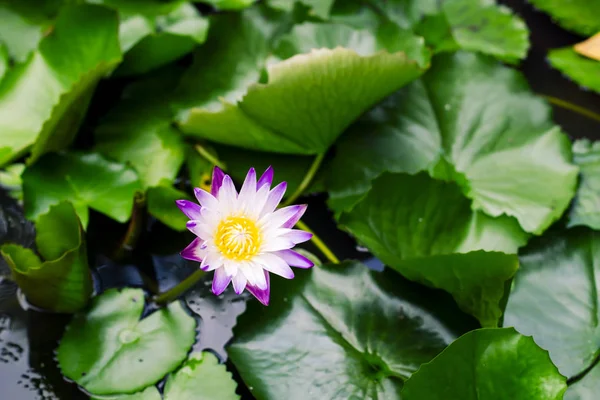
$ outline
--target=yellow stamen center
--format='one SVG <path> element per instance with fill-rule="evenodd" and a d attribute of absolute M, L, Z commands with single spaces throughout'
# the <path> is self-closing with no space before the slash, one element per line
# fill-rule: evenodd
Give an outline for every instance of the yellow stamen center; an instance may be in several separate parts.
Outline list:
<path fill-rule="evenodd" d="M 237 261 L 248 260 L 258 253 L 262 239 L 259 230 L 254 221 L 244 216 L 230 217 L 224 220 L 219 224 L 215 237 L 215 242 L 218 249 L 226 258 Z"/>

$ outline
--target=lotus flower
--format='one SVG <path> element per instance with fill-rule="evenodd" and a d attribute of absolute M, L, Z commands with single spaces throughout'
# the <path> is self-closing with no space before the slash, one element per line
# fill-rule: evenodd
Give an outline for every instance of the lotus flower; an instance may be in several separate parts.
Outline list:
<path fill-rule="evenodd" d="M 308 269 L 314 265 L 309 259 L 292 250 L 295 245 L 309 240 L 313 234 L 292 228 L 306 211 L 306 205 L 297 205 L 276 209 L 286 190 L 287 185 L 285 181 L 271 189 L 274 172 L 270 166 L 258 180 L 254 168 L 250 169 L 238 195 L 231 177 L 215 166 L 213 173 L 210 193 L 199 188 L 195 188 L 195 195 L 200 205 L 186 200 L 178 200 L 177 205 L 190 220 L 186 227 L 198 237 L 180 253 L 186 259 L 199 262 L 201 270 L 214 272 L 212 290 L 215 295 L 220 295 L 231 282 L 235 293 L 240 294 L 246 289 L 251 293 L 264 305 L 268 305 L 270 294 L 270 272 L 290 280 L 295 276 L 290 266 Z"/>

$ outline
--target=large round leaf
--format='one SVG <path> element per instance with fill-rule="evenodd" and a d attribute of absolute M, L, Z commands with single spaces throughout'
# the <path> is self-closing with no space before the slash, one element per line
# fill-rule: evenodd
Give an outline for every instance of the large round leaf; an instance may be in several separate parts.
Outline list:
<path fill-rule="evenodd" d="M 600 328 L 598 324 L 600 313 L 598 306 L 598 288 L 600 284 L 600 233 L 581 228 L 550 235 L 537 241 L 527 248 L 520 258 L 521 268 L 515 277 L 514 286 L 508 301 L 504 321 L 504 326 L 513 326 L 521 333 L 532 336 L 541 347 L 548 350 L 552 359 L 562 374 L 571 377 L 581 372 L 591 364 L 600 350 Z"/>
<path fill-rule="evenodd" d="M 384 174 L 373 183 L 373 190 L 349 213 L 343 214 L 339 222 L 382 261 L 408 278 L 450 292 L 463 310 L 477 317 L 484 326 L 496 326 L 501 315 L 506 286 L 518 267 L 516 252 L 518 247 L 525 243 L 527 236 L 519 227 L 514 219 L 507 217 L 491 218 L 480 212 L 471 211 L 468 200 L 463 197 L 458 187 L 452 183 L 434 180 L 422 173 L 415 176 L 403 174 Z"/>
<path fill-rule="evenodd" d="M 407 381 L 402 394 L 402 400 L 446 400 L 450 399 L 471 400 L 561 400 L 566 389 L 565 377 L 561 376 L 548 357 L 548 353 L 536 345 L 532 338 L 523 336 L 511 329 L 481 329 L 465 334 L 453 343 L 431 362 L 424 365 Z"/>
<path fill-rule="evenodd" d="M 596 0 L 570 0 L 566 2 L 562 0 L 527 0 L 537 8 L 550 14 L 563 28 L 571 30 L 580 34 L 590 36 L 600 31 L 600 19 L 596 16 L 600 15 L 600 1 Z"/>
<path fill-rule="evenodd" d="M 356 262 L 347 262 L 341 264 L 322 266 L 300 273 L 291 281 L 276 280 L 272 282 L 271 306 L 265 308 L 256 302 L 249 304 L 246 312 L 239 318 L 234 333 L 234 340 L 227 352 L 247 385 L 258 400 L 273 399 L 369 399 L 398 398 L 404 381 L 423 363 L 430 360 L 461 333 L 473 326 L 443 293 L 427 291 L 402 279 L 395 273 L 369 271 L 366 266 Z"/>
<path fill-rule="evenodd" d="M 171 303 L 167 308 L 161 309 L 140 320 L 144 307 L 144 292 L 139 289 L 111 289 L 94 299 L 90 309 L 85 313 L 76 315 L 66 330 L 57 351 L 57 357 L 60 368 L 66 377 L 73 380 L 90 392 L 97 395 L 129 393 L 137 392 L 159 381 L 162 377 L 176 368 L 186 357 L 195 340 L 195 320 L 184 311 L 180 302 Z"/>
<path fill-rule="evenodd" d="M 571 164 L 570 140 L 551 122 L 549 105 L 531 94 L 522 76 L 517 72 L 502 66 L 492 59 L 470 53 L 439 54 L 432 62 L 432 68 L 418 81 L 401 90 L 396 96 L 372 111 L 367 117 L 351 129 L 350 134 L 343 139 L 330 171 L 331 206 L 338 211 L 347 210 L 369 189 L 371 180 L 385 171 L 413 173 L 428 168 L 432 176 L 452 180 L 458 183 L 467 197 L 472 198 L 472 208 L 495 217 L 504 214 L 516 217 L 523 229 L 529 232 L 541 233 L 564 212 L 575 192 L 578 168 Z"/>
<path fill-rule="evenodd" d="M 584 225 L 600 231 L 600 141 L 596 142 L 591 142 L 588 140 L 585 139 L 575 142 L 573 146 L 574 162 L 581 167 L 581 178 L 576 197 L 569 216 L 569 226 Z"/>
<path fill-rule="evenodd" d="M 295 26 L 291 33 L 281 38 L 273 60 L 266 67 L 266 76 L 258 82 L 260 74 L 266 62 L 266 40 L 263 34 L 246 19 L 228 17 L 215 22 L 209 42 L 199 50 L 199 61 L 181 82 L 186 93 L 193 93 L 190 89 L 200 85 L 202 89 L 192 109 L 182 116 L 180 127 L 188 134 L 222 143 L 251 149 L 283 153 L 315 154 L 324 152 L 353 120 L 383 98 L 420 75 L 426 58 L 422 41 L 411 34 L 399 36 L 396 40 L 381 40 L 369 31 L 356 31 L 344 25 L 326 24 L 304 24 Z M 242 48 L 231 66 L 230 53 L 238 47 Z M 417 61 L 412 61 L 404 51 L 409 51 Z"/>
<path fill-rule="evenodd" d="M 237 384 L 232 378 L 231 374 L 226 369 L 212 353 L 206 352 L 192 353 L 188 359 L 179 370 L 170 375 L 166 383 L 164 391 L 164 396 L 165 400 L 239 400 L 240 397 L 235 393 Z"/>

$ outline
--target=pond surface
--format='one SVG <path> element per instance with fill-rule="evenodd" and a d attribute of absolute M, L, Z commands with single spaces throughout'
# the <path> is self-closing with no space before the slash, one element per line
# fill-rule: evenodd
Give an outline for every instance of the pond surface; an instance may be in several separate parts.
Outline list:
<path fill-rule="evenodd" d="M 88 398 L 77 386 L 64 380 L 56 365 L 54 352 L 65 325 L 71 318 L 67 315 L 44 313 L 29 307 L 19 295 L 15 284 L 0 277 L 0 384 L 3 399 L 19 400 L 84 399 Z M 125 256 L 124 261 L 117 264 L 106 256 L 123 235 L 125 227 L 108 220 L 101 215 L 92 213 L 88 233 L 88 245 L 90 249 L 91 265 L 95 265 L 95 282 L 97 292 L 112 287 L 132 286 L 144 288 L 149 293 L 168 289 L 190 274 L 198 266 L 180 258 L 178 254 L 191 240 L 191 234 L 178 234 L 157 223 L 151 223 L 134 252 Z M 534 91 L 540 94 L 559 98 L 600 113 L 600 99 L 596 94 L 583 90 L 549 67 L 545 59 L 548 49 L 574 44 L 579 38 L 556 27 L 547 15 L 537 12 L 523 1 L 501 1 L 525 18 L 531 32 L 532 49 L 521 67 Z M 193 350 L 209 349 L 226 362 L 225 344 L 230 340 L 237 316 L 245 310 L 247 297 L 235 296 L 231 290 L 218 298 L 211 294 L 209 281 L 202 281 L 183 297 L 190 313 L 198 320 L 197 341 Z M 357 258 L 367 260 L 371 267 L 378 268 L 380 264 L 358 249 L 352 239 L 338 230 L 324 204 L 325 196 L 316 196 L 308 199 L 309 207 L 305 220 L 326 242 L 339 258 Z M 18 207 L 4 192 L 0 192 L 0 243 L 7 238 L 29 247 L 33 244 L 34 234 L 31 224 L 26 223 Z M 592 139 L 600 139 L 598 123 L 571 111 L 555 107 L 555 121 L 574 138 L 588 137 Z M 240 388 L 245 399 L 253 398 L 240 381 Z M 0 274 L 6 274 L 7 266 L 0 259 Z M 319 252 L 309 244 L 307 248 L 320 256 Z M 228 367 L 239 380 L 232 365 L 228 363 Z"/>

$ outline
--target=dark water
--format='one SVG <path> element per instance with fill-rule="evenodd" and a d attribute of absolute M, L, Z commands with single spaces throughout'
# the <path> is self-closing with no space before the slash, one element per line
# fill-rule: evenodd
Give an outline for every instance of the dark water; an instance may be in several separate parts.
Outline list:
<path fill-rule="evenodd" d="M 54 358 L 54 349 L 70 316 L 38 312 L 28 307 L 17 297 L 17 289 L 13 283 L 0 278 L 0 399 L 12 400 L 88 399 L 76 386 L 62 379 Z M 88 243 L 98 291 L 113 287 L 132 286 L 142 287 L 150 293 L 167 290 L 192 272 L 197 266 L 180 258 L 177 253 L 193 238 L 189 233 L 177 234 L 156 223 L 151 223 L 142 237 L 137 250 L 125 256 L 119 264 L 100 254 L 109 254 L 118 244 L 126 228 L 98 214 L 92 213 L 89 229 Z M 525 19 L 531 31 L 532 48 L 521 68 L 535 92 L 560 98 L 600 113 L 600 96 L 580 88 L 549 67 L 545 59 L 548 49 L 565 46 L 578 42 L 581 38 L 564 31 L 553 24 L 549 17 L 536 11 L 522 0 L 506 0 L 501 2 L 511 7 Z M 230 340 L 237 316 L 245 310 L 247 297 L 236 296 L 229 291 L 217 298 L 210 293 L 210 282 L 202 281 L 183 298 L 191 313 L 198 321 L 197 340 L 193 350 L 209 349 L 226 362 L 225 344 Z M 339 258 L 368 258 L 368 254 L 358 251 L 353 240 L 345 234 L 337 230 L 330 214 L 324 204 L 325 196 L 316 196 L 308 199 L 309 207 L 305 220 L 321 237 L 325 237 L 329 246 Z M 5 193 L 0 192 L 0 243 L 5 237 L 29 247 L 33 244 L 34 234 L 31 225 L 25 223 L 18 208 L 8 200 Z M 572 137 L 600 139 L 600 124 L 570 111 L 556 108 L 555 119 Z M 240 380 L 240 392 L 248 399 L 252 398 Z M 0 276 L 8 270 L 0 259 Z M 367 260 L 372 267 L 380 267 L 380 262 Z M 319 252 L 309 244 L 307 248 L 320 256 Z M 98 93 L 114 92 L 100 87 Z M 237 375 L 233 366 L 228 363 L 228 367 Z"/>

